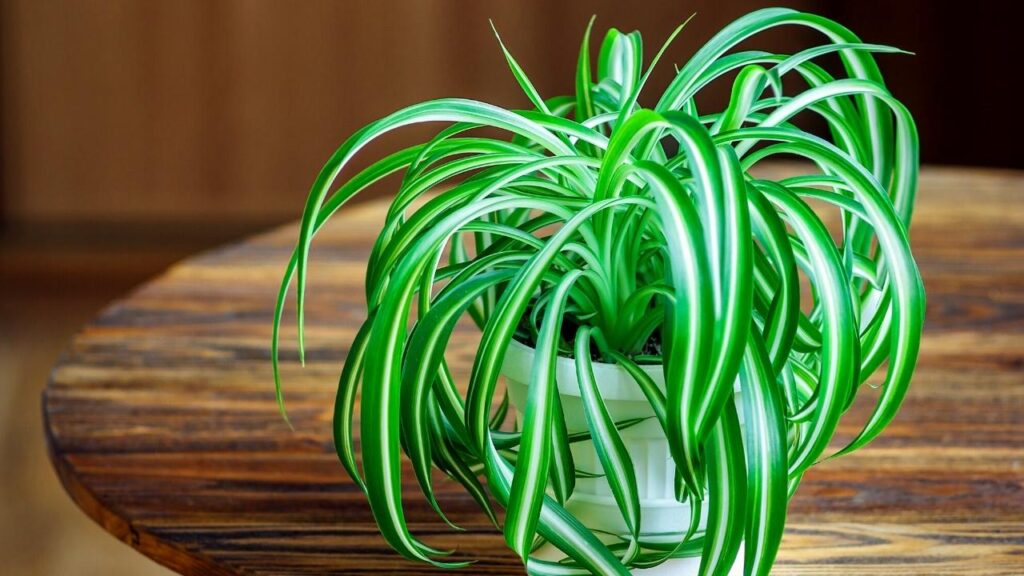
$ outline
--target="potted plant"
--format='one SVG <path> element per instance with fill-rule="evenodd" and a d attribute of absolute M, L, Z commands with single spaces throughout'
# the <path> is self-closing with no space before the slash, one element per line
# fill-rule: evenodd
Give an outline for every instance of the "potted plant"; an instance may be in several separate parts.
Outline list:
<path fill-rule="evenodd" d="M 625 574 L 669 565 L 673 574 L 767 574 L 779 547 L 789 498 L 810 465 L 868 444 L 892 420 L 906 392 L 916 361 L 924 313 L 924 290 L 907 238 L 918 172 L 917 138 L 912 116 L 887 90 L 872 55 L 896 49 L 862 42 L 845 27 L 821 17 L 781 8 L 751 12 L 724 28 L 686 62 L 664 92 L 640 106 L 641 90 L 668 43 L 644 68 L 639 33 L 607 32 L 593 68 L 587 30 L 580 49 L 574 95 L 544 99 L 503 45 L 508 65 L 532 106 L 514 111 L 472 100 L 444 99 L 411 106 L 362 128 L 341 145 L 315 180 L 303 214 L 298 243 L 284 277 L 276 309 L 273 351 L 279 403 L 278 338 L 286 294 L 296 279 L 300 356 L 308 255 L 314 235 L 347 200 L 388 174 L 402 177 L 365 272 L 368 315 L 350 347 L 338 385 L 334 431 L 338 456 L 351 478 L 363 489 L 384 539 L 404 556 L 446 567 L 460 566 L 412 535 L 404 519 L 400 454 L 406 454 L 427 502 L 447 522 L 431 481 L 434 467 L 461 484 L 498 527 L 531 574 Z M 394 153 L 343 180 L 338 176 L 363 145 L 391 130 L 423 121 L 449 123 L 427 142 Z M 759 32 L 786 24 L 820 31 L 827 43 L 788 56 L 734 48 Z M 856 436 L 830 452 L 839 421 L 866 380 L 884 363 L 888 366 L 874 408 Z M 465 316 L 481 331 L 469 382 L 455 383 L 444 354 L 455 325 Z M 721 112 L 698 111 L 694 98 L 709 82 L 732 80 L 731 99 Z M 774 181 L 757 175 L 758 164 L 781 155 L 806 160 L 804 172 Z M 828 55 L 841 61 L 845 74 L 836 78 L 817 62 Z M 813 116 L 827 128 L 822 137 L 800 127 Z M 836 212 L 838 230 L 829 230 L 819 210 Z M 362 468 L 354 442 L 357 410 Z"/>

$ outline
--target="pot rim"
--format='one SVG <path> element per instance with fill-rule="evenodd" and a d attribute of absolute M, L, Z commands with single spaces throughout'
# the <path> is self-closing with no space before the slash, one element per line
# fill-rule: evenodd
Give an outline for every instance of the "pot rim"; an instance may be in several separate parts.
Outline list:
<path fill-rule="evenodd" d="M 639 402 L 648 403 L 647 399 L 636 382 L 628 372 L 617 364 L 594 362 L 593 366 L 598 388 L 604 400 Z M 506 378 L 522 384 L 529 384 L 535 352 L 534 348 L 512 338 L 506 351 L 501 371 Z M 556 379 L 559 393 L 566 396 L 581 396 L 574 359 L 559 355 L 556 362 Z M 664 393 L 665 383 L 662 364 L 646 364 L 640 367 Z"/>

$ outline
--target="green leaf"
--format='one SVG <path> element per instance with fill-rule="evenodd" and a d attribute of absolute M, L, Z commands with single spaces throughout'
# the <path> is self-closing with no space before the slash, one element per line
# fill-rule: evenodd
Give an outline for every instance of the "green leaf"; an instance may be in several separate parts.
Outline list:
<path fill-rule="evenodd" d="M 401 423 L 405 439 L 405 449 L 420 485 L 431 506 L 443 517 L 433 493 L 431 475 L 431 439 L 428 432 L 429 416 L 422 408 L 432 400 L 430 394 L 434 380 L 443 361 L 443 353 L 456 321 L 471 303 L 481 296 L 484 291 L 498 283 L 506 280 L 514 274 L 514 270 L 495 270 L 461 278 L 456 276 L 447 291 L 442 294 L 416 325 L 410 337 L 403 363 L 403 396 L 401 406 L 402 419 Z"/>
<path fill-rule="evenodd" d="M 526 561 L 533 541 L 547 482 L 552 451 L 550 440 L 553 414 L 557 391 L 555 380 L 555 370 L 557 357 L 557 336 L 560 332 L 566 298 L 574 282 L 582 275 L 582 271 L 572 271 L 555 288 L 553 301 L 548 308 L 538 339 L 536 352 L 523 419 L 523 437 L 511 489 L 504 530 L 506 543 Z"/>
<path fill-rule="evenodd" d="M 752 338 L 743 359 L 740 379 L 743 386 L 739 396 L 743 415 L 743 444 L 746 462 L 747 484 L 744 575 L 768 575 L 782 538 L 788 501 L 787 482 L 786 420 L 780 387 L 773 373 L 766 352 L 758 339 Z"/>
<path fill-rule="evenodd" d="M 333 416 L 333 439 L 336 452 L 349 477 L 365 492 L 365 484 L 356 464 L 353 429 L 353 417 L 358 389 L 360 381 L 369 333 L 373 325 L 374 313 L 371 312 L 358 331 L 351 345 L 338 383 Z"/>
<path fill-rule="evenodd" d="M 552 408 L 551 427 L 551 458 L 550 479 L 553 495 L 558 503 L 564 505 L 568 501 L 575 489 L 576 479 L 577 474 L 570 447 L 572 435 L 568 432 L 560 398 L 556 395 Z"/>
<path fill-rule="evenodd" d="M 640 81 L 642 66 L 642 41 L 639 32 L 622 33 L 612 27 L 607 33 L 601 47 L 598 64 L 598 75 L 599 81 L 611 81 L 616 87 L 619 95 L 618 102 L 621 105 L 635 89 Z"/>
<path fill-rule="evenodd" d="M 722 417 L 718 420 L 709 437 L 705 448 L 708 474 L 708 515 L 705 541 L 701 555 L 700 576 L 728 573 L 735 562 L 745 534 L 741 528 L 745 525 L 747 510 L 747 483 L 743 436 L 735 405 L 731 401 L 723 408 Z"/>
<path fill-rule="evenodd" d="M 510 69 L 523 91 L 536 109 L 546 114 L 552 114 L 544 100 L 539 94 L 525 73 L 525 72 L 507 49 L 498 32 L 493 22 L 494 21 L 490 21 L 491 27 L 506 59 Z"/>
<path fill-rule="evenodd" d="M 813 425 L 801 443 L 801 449 L 792 464 L 794 471 L 801 471 L 819 458 L 834 435 L 851 389 L 855 384 L 859 347 L 856 322 L 847 288 L 850 279 L 845 275 L 838 250 L 833 243 L 827 229 L 807 204 L 782 186 L 771 182 L 755 181 L 755 185 L 774 203 L 780 207 L 789 223 L 811 253 L 808 272 L 811 276 L 816 296 L 824 311 L 822 331 L 821 369 Z"/>
<path fill-rule="evenodd" d="M 629 576 L 630 572 L 595 535 L 550 497 L 544 497 L 538 527 L 539 535 L 564 553 L 573 561 L 591 574 L 603 576 Z M 512 479 L 514 472 L 487 437 L 485 455 L 487 465 L 486 469 L 489 483 L 496 497 L 507 504 L 510 497 Z M 528 566 L 532 559 L 526 561 Z"/>
<path fill-rule="evenodd" d="M 603 400 L 594 374 L 590 353 L 591 347 L 590 328 L 582 326 L 576 334 L 575 345 L 575 365 L 585 415 L 597 455 L 609 486 L 633 540 L 634 545 L 623 559 L 623 563 L 628 565 L 639 550 L 637 546 L 640 536 L 641 514 L 638 487 L 633 464 L 625 445 Z"/>
<path fill-rule="evenodd" d="M 592 82 L 589 41 L 596 16 L 592 16 L 588 23 L 580 48 L 576 74 L 576 120 L 579 124 L 595 115 L 592 100 Z"/>

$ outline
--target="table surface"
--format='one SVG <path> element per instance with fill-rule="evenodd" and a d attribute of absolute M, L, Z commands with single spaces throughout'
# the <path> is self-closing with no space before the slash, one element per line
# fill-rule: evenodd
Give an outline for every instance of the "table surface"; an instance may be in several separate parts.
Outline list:
<path fill-rule="evenodd" d="M 382 541 L 361 495 L 336 462 L 329 436 L 335 382 L 347 347 L 362 317 L 362 265 L 382 218 L 384 203 L 371 201 L 346 210 L 317 238 L 309 295 L 307 368 L 297 367 L 291 322 L 284 332 L 284 379 L 294 432 L 283 423 L 274 404 L 268 347 L 274 295 L 296 234 L 293 225 L 188 259 L 110 306 L 76 336 L 55 368 L 43 398 L 44 423 L 53 465 L 71 498 L 108 532 L 161 563 L 184 574 L 355 573 L 426 574 L 434 570 L 399 558 Z M 911 240 L 928 289 L 928 314 L 918 371 L 902 411 L 883 436 L 862 451 L 811 469 L 793 500 L 775 574 L 953 574 L 1024 575 L 1024 207 L 1024 172 L 931 167 L 923 172 Z M 519 574 L 523 568 L 468 498 L 447 481 L 440 488 L 442 502 L 468 531 L 456 536 L 438 522 L 409 483 L 407 515 L 416 533 L 432 544 L 455 548 L 478 561 L 466 574 Z M 458 330 L 453 349 L 456 373 L 465 373 L 472 358 L 474 334 L 469 328 Z M 871 402 L 856 402 L 839 433 L 849 435 L 869 411 Z"/>

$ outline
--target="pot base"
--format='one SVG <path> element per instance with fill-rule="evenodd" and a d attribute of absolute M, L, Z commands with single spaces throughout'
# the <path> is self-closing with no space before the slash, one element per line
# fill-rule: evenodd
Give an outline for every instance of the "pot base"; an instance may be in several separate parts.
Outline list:
<path fill-rule="evenodd" d="M 689 557 L 687 558 L 676 558 L 668 560 L 658 566 L 650 568 L 635 568 L 631 570 L 631 574 L 639 576 L 697 576 L 699 572 L 701 557 Z M 532 555 L 536 558 L 551 561 L 557 561 L 562 559 L 566 556 L 548 543 L 539 549 Z M 728 576 L 740 576 L 743 572 L 743 561 L 744 549 L 741 543 L 736 561 L 728 573 Z"/>
<path fill-rule="evenodd" d="M 631 570 L 631 574 L 645 576 L 695 576 L 699 573 L 700 561 L 699 557 L 683 558 L 671 559 L 658 566 L 652 568 Z M 729 572 L 729 576 L 737 576 L 742 574 L 742 562 L 737 562 Z"/>

